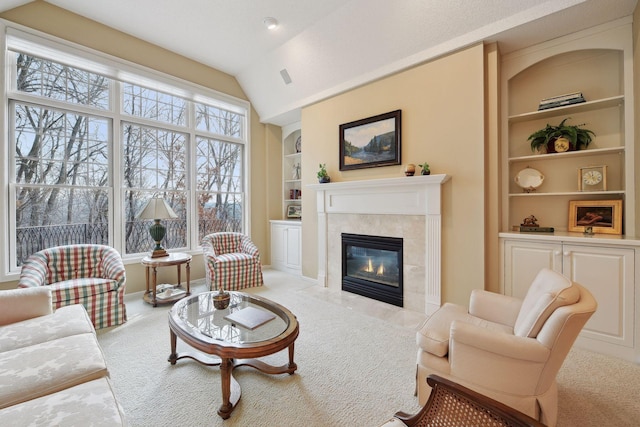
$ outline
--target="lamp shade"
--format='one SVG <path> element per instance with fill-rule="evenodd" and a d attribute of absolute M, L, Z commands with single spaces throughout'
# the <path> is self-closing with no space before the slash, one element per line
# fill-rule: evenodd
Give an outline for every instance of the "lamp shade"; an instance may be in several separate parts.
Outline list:
<path fill-rule="evenodd" d="M 177 218 L 178 216 L 164 199 L 160 197 L 155 197 L 150 199 L 142 210 L 137 216 L 138 219 L 162 219 Z"/>

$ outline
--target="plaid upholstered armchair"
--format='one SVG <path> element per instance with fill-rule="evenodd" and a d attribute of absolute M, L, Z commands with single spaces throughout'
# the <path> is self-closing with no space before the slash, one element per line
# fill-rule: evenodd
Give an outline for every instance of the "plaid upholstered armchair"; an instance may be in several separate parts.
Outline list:
<path fill-rule="evenodd" d="M 236 290 L 263 285 L 263 280 L 260 257 L 258 249 L 248 236 L 241 233 L 229 232 L 211 233 L 203 238 L 202 243 L 205 258 L 207 283 L 210 290 Z"/>
<path fill-rule="evenodd" d="M 109 246 L 89 244 L 79 244 L 53 247 L 32 254 L 23 265 L 18 287 L 50 286 L 52 294 L 54 308 L 75 304 L 82 304 L 86 309 L 96 329 L 122 324 L 126 321 L 126 308 L 124 303 L 125 283 L 125 270 L 121 257 L 117 251 Z"/>

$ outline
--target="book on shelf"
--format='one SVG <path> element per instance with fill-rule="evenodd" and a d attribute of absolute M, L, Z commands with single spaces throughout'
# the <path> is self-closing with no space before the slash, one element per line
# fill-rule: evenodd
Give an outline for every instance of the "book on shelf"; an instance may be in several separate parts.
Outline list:
<path fill-rule="evenodd" d="M 544 99 L 540 101 L 539 105 L 538 110 L 544 110 L 552 108 L 586 102 L 585 98 L 581 92 L 574 92 L 576 93 L 567 94 L 549 98 Z"/>
<path fill-rule="evenodd" d="M 249 306 L 226 315 L 224 318 L 225 319 L 236 325 L 242 326 L 248 329 L 252 330 L 262 325 L 275 318 L 275 314 Z"/>
<path fill-rule="evenodd" d="M 539 111 L 544 110 L 570 105 L 587 102 L 584 98 L 575 98 L 573 99 L 567 100 L 556 102 L 557 103 L 540 104 L 538 108 Z"/>
<path fill-rule="evenodd" d="M 520 232 L 545 232 L 549 233 L 554 232 L 554 228 L 552 227 L 543 227 L 537 226 L 539 227 L 531 226 L 520 226 Z"/>
<path fill-rule="evenodd" d="M 582 92 L 576 92 L 572 93 L 566 94 L 543 99 L 540 102 L 541 104 L 546 103 L 550 103 L 562 101 L 569 99 L 582 98 L 584 99 Z"/>

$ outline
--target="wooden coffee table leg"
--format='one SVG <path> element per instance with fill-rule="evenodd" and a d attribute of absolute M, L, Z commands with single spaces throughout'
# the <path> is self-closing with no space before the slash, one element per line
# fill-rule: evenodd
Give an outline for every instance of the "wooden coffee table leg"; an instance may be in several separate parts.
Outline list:
<path fill-rule="evenodd" d="M 288 364 L 289 370 L 289 374 L 292 375 L 294 374 L 295 370 L 297 370 L 297 366 L 295 362 L 294 361 L 294 346 L 295 342 L 292 342 L 290 346 L 288 347 L 289 361 L 289 366 Z"/>
<path fill-rule="evenodd" d="M 239 385 L 232 375 L 233 367 L 234 369 L 233 359 L 227 358 L 222 358 L 220 365 L 222 394 L 223 402 L 217 412 L 220 417 L 224 419 L 228 419 L 240 398 L 241 394 L 241 390 Z"/>
<path fill-rule="evenodd" d="M 169 357 L 168 360 L 172 365 L 175 365 L 178 358 L 177 351 L 176 353 L 177 343 L 177 337 L 173 330 L 170 330 L 170 334 L 171 352 Z"/>

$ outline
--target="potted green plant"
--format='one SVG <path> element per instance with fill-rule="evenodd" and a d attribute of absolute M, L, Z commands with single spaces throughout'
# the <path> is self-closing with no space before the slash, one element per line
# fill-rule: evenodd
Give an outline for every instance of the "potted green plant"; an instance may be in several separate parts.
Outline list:
<path fill-rule="evenodd" d="M 319 164 L 319 172 L 318 170 L 317 175 L 320 184 L 321 183 L 326 183 L 330 182 L 330 178 L 327 172 L 326 168 L 326 164 Z"/>
<path fill-rule="evenodd" d="M 421 175 L 430 175 L 430 171 L 429 164 L 425 162 L 422 164 L 417 165 L 422 168 L 421 171 Z"/>
<path fill-rule="evenodd" d="M 547 124 L 545 128 L 539 130 L 531 134 L 528 138 L 533 152 L 559 153 L 560 152 L 579 150 L 583 148 L 587 148 L 595 135 L 593 131 L 586 129 L 580 127 L 585 124 L 575 125 L 566 125 L 565 122 L 570 118 L 564 118 L 557 127 Z"/>

